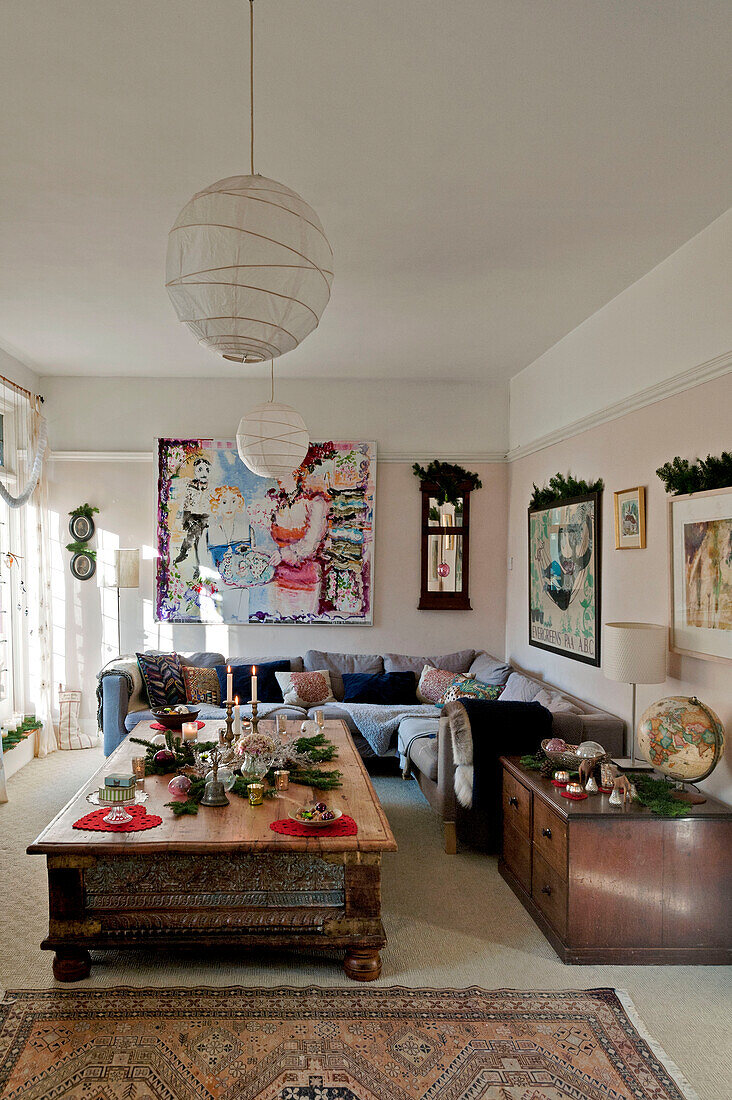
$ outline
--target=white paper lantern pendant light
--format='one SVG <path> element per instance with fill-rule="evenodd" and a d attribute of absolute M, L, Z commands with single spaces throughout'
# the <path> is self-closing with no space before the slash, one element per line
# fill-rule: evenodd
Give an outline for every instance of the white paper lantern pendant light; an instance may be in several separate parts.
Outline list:
<path fill-rule="evenodd" d="M 253 0 L 250 0 L 250 36 L 251 174 L 223 178 L 193 196 L 182 210 L 169 233 L 166 268 L 166 287 L 179 319 L 187 325 L 201 344 L 232 361 L 253 363 L 272 359 L 293 349 L 316 328 L 330 297 L 333 275 L 333 254 L 317 214 L 299 195 L 281 183 L 254 173 Z"/>
<path fill-rule="evenodd" d="M 256 475 L 268 478 L 281 478 L 290 474 L 301 465 L 309 449 L 309 434 L 301 415 L 290 406 L 274 401 L 274 367 L 271 363 L 271 401 L 254 407 L 242 417 L 237 432 L 237 445 L 239 456 L 246 466 Z"/>

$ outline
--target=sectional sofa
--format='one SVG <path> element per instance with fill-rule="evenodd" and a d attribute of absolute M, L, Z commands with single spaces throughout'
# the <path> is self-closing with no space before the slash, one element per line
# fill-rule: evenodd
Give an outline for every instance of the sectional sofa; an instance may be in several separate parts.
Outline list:
<path fill-rule="evenodd" d="M 210 668 L 217 664 L 248 665 L 276 661 L 289 661 L 291 671 L 329 670 L 335 700 L 321 707 L 328 717 L 340 717 L 345 720 L 362 755 L 366 758 L 375 755 L 341 701 L 343 697 L 343 674 L 350 673 L 414 672 L 417 682 L 425 664 L 457 673 L 468 673 L 484 683 L 504 685 L 501 700 L 538 701 L 553 712 L 553 732 L 569 741 L 597 740 L 612 754 L 623 752 L 623 722 L 617 718 L 521 673 L 484 651 L 466 650 L 441 655 L 415 656 L 394 653 L 378 654 L 356 654 L 308 650 L 304 656 L 249 655 L 224 657 L 222 653 L 202 652 L 178 655 L 185 664 Z M 135 657 L 117 657 L 99 673 L 99 721 L 103 732 L 105 752 L 108 756 L 136 725 L 153 719 Z M 441 712 L 439 707 L 424 704 L 415 716 L 413 704 L 401 720 L 388 755 L 399 755 L 404 772 L 411 767 L 424 784 L 425 793 L 433 797 L 438 780 L 438 730 Z M 261 717 L 276 711 L 302 720 L 314 716 L 302 708 L 281 704 L 263 703 L 258 710 Z M 223 719 L 226 711 L 220 707 L 201 705 L 199 717 L 203 719 Z M 242 713 L 251 715 L 251 707 L 242 707 Z"/>

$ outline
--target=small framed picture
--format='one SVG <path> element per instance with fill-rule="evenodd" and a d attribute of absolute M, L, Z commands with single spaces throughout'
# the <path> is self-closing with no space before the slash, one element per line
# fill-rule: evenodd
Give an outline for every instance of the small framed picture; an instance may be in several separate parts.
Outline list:
<path fill-rule="evenodd" d="M 639 486 L 614 493 L 615 539 L 615 549 L 641 549 L 646 547 L 645 487 Z"/>

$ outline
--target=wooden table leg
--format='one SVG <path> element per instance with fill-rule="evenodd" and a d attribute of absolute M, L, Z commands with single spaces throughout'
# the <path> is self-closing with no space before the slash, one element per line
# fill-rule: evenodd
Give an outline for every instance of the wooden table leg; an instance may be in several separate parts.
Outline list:
<path fill-rule="evenodd" d="M 344 971 L 349 978 L 356 981 L 372 981 L 378 978 L 381 972 L 381 961 L 379 949 L 355 945 L 347 949 L 344 960 Z"/>
<path fill-rule="evenodd" d="M 52 966 L 54 978 L 61 982 L 74 982 L 87 978 L 90 973 L 91 962 L 88 950 L 84 948 L 58 947 L 55 952 Z"/>

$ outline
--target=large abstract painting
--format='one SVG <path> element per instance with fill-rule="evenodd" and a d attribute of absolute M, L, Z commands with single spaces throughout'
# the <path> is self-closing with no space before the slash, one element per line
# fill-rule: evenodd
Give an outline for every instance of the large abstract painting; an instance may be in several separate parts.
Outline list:
<path fill-rule="evenodd" d="M 600 665 L 600 551 L 599 532 L 600 494 L 592 493 L 556 505 L 529 509 L 529 643 L 588 664 Z"/>
<path fill-rule="evenodd" d="M 674 498 L 670 503 L 672 595 L 671 649 L 701 658 L 732 660 L 732 488 Z"/>
<path fill-rule="evenodd" d="M 212 624 L 293 623 L 370 625 L 372 621 L 372 589 L 376 459 L 375 443 L 349 442 L 312 443 L 303 464 L 287 478 L 277 482 L 256 476 L 240 461 L 235 442 L 203 439 L 159 439 L 158 444 L 156 615 L 158 621 Z"/>

